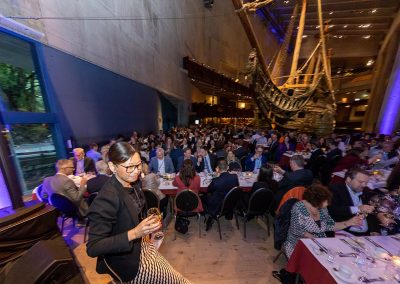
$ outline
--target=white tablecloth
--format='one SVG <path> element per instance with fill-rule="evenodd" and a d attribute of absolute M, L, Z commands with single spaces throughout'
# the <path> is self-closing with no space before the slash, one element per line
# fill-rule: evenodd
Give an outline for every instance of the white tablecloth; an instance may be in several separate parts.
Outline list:
<path fill-rule="evenodd" d="M 385 275 L 385 269 L 388 262 L 379 257 L 376 257 L 378 250 L 375 246 L 363 237 L 354 237 L 351 239 L 341 236 L 336 237 L 338 238 L 321 238 L 316 240 L 325 247 L 333 252 L 335 256 L 333 262 L 327 261 L 327 253 L 321 253 L 317 244 L 316 244 L 310 239 L 303 239 L 302 241 L 309 250 L 320 263 L 321 265 L 325 267 L 334 279 L 339 283 L 363 283 L 358 280 L 360 276 L 365 275 L 359 268 L 359 266 L 355 263 L 356 257 L 339 257 L 338 253 L 355 253 L 355 251 L 348 245 L 339 239 L 345 239 L 356 247 L 360 248 L 352 239 L 355 239 L 360 241 L 365 249 L 367 255 L 375 258 L 375 264 L 368 261 L 366 262 L 368 268 L 366 274 L 368 278 L 391 277 L 392 279 L 385 279 L 385 281 L 375 283 L 398 283 L 393 278 L 395 274 L 389 275 Z M 386 249 L 394 255 L 398 255 L 400 247 L 400 242 L 388 236 L 380 236 L 376 237 L 368 237 Z M 352 272 L 352 276 L 346 281 L 337 276 L 337 274 L 333 267 L 338 268 L 342 265 L 344 265 L 350 268 Z M 400 265 L 397 270 L 400 274 Z"/>
<path fill-rule="evenodd" d="M 376 172 L 377 170 L 372 171 L 372 173 L 371 175 L 368 183 L 367 186 L 372 189 L 376 189 L 384 187 L 386 187 L 386 182 L 391 172 L 390 170 L 381 169 L 379 170 L 380 174 L 376 174 Z M 339 171 L 341 172 L 336 172 L 332 173 L 332 175 L 337 176 L 343 178 L 345 177 L 345 171 Z M 375 175 L 374 173 L 375 171 Z"/>

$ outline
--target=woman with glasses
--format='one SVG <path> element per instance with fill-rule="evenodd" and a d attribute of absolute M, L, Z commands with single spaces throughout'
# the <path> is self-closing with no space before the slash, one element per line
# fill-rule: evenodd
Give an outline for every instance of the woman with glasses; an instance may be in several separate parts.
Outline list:
<path fill-rule="evenodd" d="M 105 184 L 99 194 L 93 202 L 89 210 L 88 216 L 90 223 L 89 239 L 87 245 L 87 252 L 90 257 L 97 257 L 97 273 L 110 274 L 116 283 L 190 283 L 171 267 L 169 263 L 160 255 L 149 240 L 148 236 L 161 228 L 161 221 L 153 215 L 143 219 L 141 213 L 146 201 L 141 191 L 139 178 L 142 166 L 140 155 L 127 142 L 118 142 L 111 146 L 108 155 L 108 164 L 113 174 L 109 181 Z"/>

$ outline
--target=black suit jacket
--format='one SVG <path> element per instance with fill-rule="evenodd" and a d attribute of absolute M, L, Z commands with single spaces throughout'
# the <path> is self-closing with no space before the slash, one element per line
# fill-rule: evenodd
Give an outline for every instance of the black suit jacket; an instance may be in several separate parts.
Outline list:
<path fill-rule="evenodd" d="M 87 245 L 87 254 L 91 257 L 97 257 L 97 264 L 96 271 L 102 274 L 107 273 L 113 276 L 114 279 L 125 282 L 134 279 L 138 271 L 141 251 L 141 239 L 136 239 L 132 241 L 128 241 L 127 232 L 139 224 L 139 213 L 141 210 L 140 205 L 130 195 L 128 190 L 124 188 L 113 175 L 102 189 L 94 200 L 90 207 L 88 216 L 90 223 L 90 228 L 89 237 Z M 137 191 L 141 200 L 144 200 L 141 191 Z M 107 266 L 111 267 L 115 274 L 110 270 Z"/>
<path fill-rule="evenodd" d="M 183 166 L 183 163 L 185 159 L 185 158 L 186 157 L 182 156 L 178 158 L 177 167 L 175 169 L 176 173 L 177 171 L 178 173 Z M 193 166 L 196 166 L 197 161 L 195 157 L 191 156 L 190 159 L 193 163 Z"/>
<path fill-rule="evenodd" d="M 332 160 L 334 157 L 338 156 L 342 156 L 342 151 L 338 148 L 333 149 L 335 150 L 329 151 L 326 155 L 328 160 Z"/>
<path fill-rule="evenodd" d="M 240 160 L 243 156 L 244 157 L 248 155 L 248 149 L 242 146 L 238 148 L 234 151 L 235 156 Z"/>
<path fill-rule="evenodd" d="M 99 192 L 100 190 L 104 185 L 110 178 L 109 176 L 100 174 L 93 178 L 87 181 L 87 191 L 91 194 L 95 192 Z"/>
<path fill-rule="evenodd" d="M 216 216 L 218 213 L 222 204 L 223 200 L 228 192 L 234 187 L 238 186 L 239 182 L 238 178 L 236 174 L 231 174 L 227 172 L 222 172 L 219 177 L 214 178 L 208 187 L 207 193 L 212 193 L 208 200 L 208 210 L 211 215 Z"/>
<path fill-rule="evenodd" d="M 276 162 L 277 161 L 277 157 L 279 142 L 276 140 L 275 142 L 274 140 L 270 146 L 269 151 L 269 160 L 272 161 Z"/>
<path fill-rule="evenodd" d="M 208 156 L 210 160 L 210 165 L 212 169 L 212 171 L 216 171 L 215 170 L 217 163 L 217 157 L 213 154 L 208 154 Z M 201 165 L 197 165 L 197 161 L 196 160 L 195 166 L 196 172 L 200 172 L 204 171 L 205 167 L 204 158 L 204 156 L 200 164 Z"/>
<path fill-rule="evenodd" d="M 90 158 L 88 157 L 84 157 L 84 172 L 89 173 L 87 172 L 92 172 L 97 173 L 97 170 L 96 170 L 94 161 Z M 73 162 L 76 171 L 77 162 L 75 158 L 71 158 L 71 159 Z"/>

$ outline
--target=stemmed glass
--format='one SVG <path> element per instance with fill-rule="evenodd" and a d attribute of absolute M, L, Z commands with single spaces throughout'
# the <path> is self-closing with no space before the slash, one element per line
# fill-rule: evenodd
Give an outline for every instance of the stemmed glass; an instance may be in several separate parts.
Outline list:
<path fill-rule="evenodd" d="M 164 237 L 164 233 L 162 231 L 162 226 L 160 229 L 152 233 L 152 234 L 151 238 L 157 247 L 157 250 L 161 242 L 161 241 Z M 151 216 L 152 215 L 157 217 L 158 221 L 162 224 L 162 214 L 161 214 L 159 209 L 155 207 L 148 209 L 147 214 L 147 216 Z"/>

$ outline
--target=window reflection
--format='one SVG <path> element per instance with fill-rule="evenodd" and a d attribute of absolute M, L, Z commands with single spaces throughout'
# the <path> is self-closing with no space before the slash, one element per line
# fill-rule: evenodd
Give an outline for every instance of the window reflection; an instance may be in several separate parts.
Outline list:
<path fill-rule="evenodd" d="M 28 193 L 41 183 L 44 177 L 55 174 L 54 165 L 56 161 L 56 151 L 52 136 L 52 132 L 48 124 L 12 124 L 10 130 L 13 142 L 14 150 L 20 166 L 25 183 L 24 193 Z"/>
<path fill-rule="evenodd" d="M 37 75 L 32 58 L 32 46 L 28 43 L 3 33 L 0 33 L 0 104 L 7 110 L 12 111 L 35 112 L 45 112 L 45 107 Z"/>

